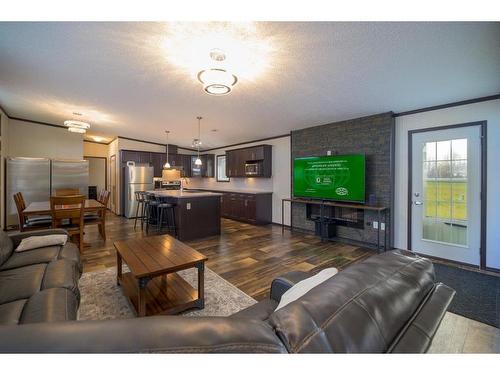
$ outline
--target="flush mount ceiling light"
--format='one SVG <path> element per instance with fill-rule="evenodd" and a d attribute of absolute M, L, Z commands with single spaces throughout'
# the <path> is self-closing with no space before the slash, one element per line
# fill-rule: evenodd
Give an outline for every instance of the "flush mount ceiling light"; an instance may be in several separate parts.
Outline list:
<path fill-rule="evenodd" d="M 217 96 L 229 94 L 231 92 L 232 88 L 237 82 L 237 77 L 224 69 L 218 68 L 212 68 L 203 70 L 198 73 L 198 80 L 203 84 L 203 88 L 206 93 Z"/>
<path fill-rule="evenodd" d="M 271 69 L 277 57 L 276 36 L 270 32 L 264 23 L 200 22 L 170 22 L 165 25 L 165 37 L 160 42 L 166 59 L 178 72 L 186 75 L 189 79 L 196 78 L 203 84 L 205 92 L 212 95 L 225 95 L 230 91 L 236 82 L 254 83 L 263 78 Z"/>
<path fill-rule="evenodd" d="M 63 122 L 66 127 L 68 127 L 69 132 L 84 134 L 89 128 L 90 130 L 90 124 L 86 122 L 75 120 L 67 120 Z M 75 116 L 79 116 L 83 115 L 81 113 L 73 112 L 74 117 Z"/>

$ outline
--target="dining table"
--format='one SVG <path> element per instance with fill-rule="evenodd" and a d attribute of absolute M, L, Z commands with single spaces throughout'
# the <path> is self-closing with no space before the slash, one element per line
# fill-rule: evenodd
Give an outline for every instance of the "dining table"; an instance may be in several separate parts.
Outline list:
<path fill-rule="evenodd" d="M 23 210 L 23 214 L 28 215 L 51 215 L 52 211 L 51 212 L 50 201 L 39 201 L 37 202 L 32 202 Z M 87 212 L 106 211 L 106 206 L 94 199 L 86 199 L 85 204 L 84 211 Z M 77 208 L 79 205 L 55 205 L 56 210 L 73 209 Z M 102 225 L 102 231 L 101 235 L 105 238 L 105 225 Z M 103 221 L 106 213 L 102 212 Z"/>

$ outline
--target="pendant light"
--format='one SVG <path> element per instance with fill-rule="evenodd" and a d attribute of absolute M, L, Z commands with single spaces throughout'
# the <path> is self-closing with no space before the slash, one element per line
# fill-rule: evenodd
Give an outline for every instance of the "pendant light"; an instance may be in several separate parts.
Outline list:
<path fill-rule="evenodd" d="M 197 117 L 198 121 L 198 135 L 197 152 L 198 150 L 197 158 L 195 161 L 195 165 L 197 166 L 201 166 L 202 164 L 202 162 L 200 156 L 200 151 L 201 137 L 200 122 L 202 118 L 203 117 L 199 116 Z"/>
<path fill-rule="evenodd" d="M 169 143 L 168 139 L 170 131 L 169 130 L 165 130 L 165 132 L 167 136 L 166 153 L 166 162 L 163 166 L 163 169 L 169 169 L 171 168 L 170 164 L 168 160 L 169 154 Z"/>

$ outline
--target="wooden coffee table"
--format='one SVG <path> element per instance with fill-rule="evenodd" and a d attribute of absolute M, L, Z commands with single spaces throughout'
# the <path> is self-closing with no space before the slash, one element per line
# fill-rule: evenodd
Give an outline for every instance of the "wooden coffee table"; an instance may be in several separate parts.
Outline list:
<path fill-rule="evenodd" d="M 138 316 L 165 314 L 176 314 L 191 308 L 204 308 L 204 265 L 207 258 L 192 248 L 168 235 L 164 235 L 121 241 L 114 242 L 117 253 L 117 282 L 122 288 L 136 310 Z M 198 271 L 198 286 L 197 290 L 175 272 L 196 267 Z M 123 261 L 127 264 L 130 272 L 123 273 L 122 266 Z"/>

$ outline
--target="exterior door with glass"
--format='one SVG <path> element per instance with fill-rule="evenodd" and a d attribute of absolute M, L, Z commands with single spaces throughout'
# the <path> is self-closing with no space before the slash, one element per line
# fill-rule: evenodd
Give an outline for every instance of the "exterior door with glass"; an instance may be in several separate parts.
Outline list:
<path fill-rule="evenodd" d="M 480 265 L 481 221 L 481 125 L 475 126 L 453 127 L 445 129 L 411 133 L 412 160 L 411 165 L 411 249 L 415 252 L 444 259 L 475 265 Z"/>

